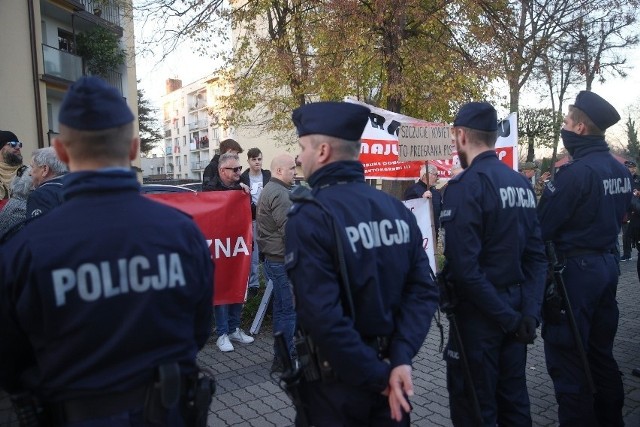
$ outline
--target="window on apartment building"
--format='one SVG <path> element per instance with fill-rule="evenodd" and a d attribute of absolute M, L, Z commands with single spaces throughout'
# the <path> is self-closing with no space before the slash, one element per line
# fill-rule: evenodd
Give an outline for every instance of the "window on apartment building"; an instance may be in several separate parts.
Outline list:
<path fill-rule="evenodd" d="M 182 137 L 183 141 L 183 146 L 186 146 L 186 136 L 184 136 Z"/>
<path fill-rule="evenodd" d="M 187 155 L 184 155 L 183 158 L 183 164 L 186 166 L 188 163 Z"/>
<path fill-rule="evenodd" d="M 63 29 L 58 28 L 58 49 L 71 53 L 75 53 L 75 48 L 74 37 L 72 33 Z"/>
<path fill-rule="evenodd" d="M 185 116 L 182 116 L 182 126 L 185 126 Z"/>

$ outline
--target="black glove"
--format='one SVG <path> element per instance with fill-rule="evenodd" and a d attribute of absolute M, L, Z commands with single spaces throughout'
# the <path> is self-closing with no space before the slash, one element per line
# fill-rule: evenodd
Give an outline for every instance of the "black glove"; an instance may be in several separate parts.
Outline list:
<path fill-rule="evenodd" d="M 514 335 L 516 341 L 525 344 L 532 344 L 537 335 L 536 334 L 537 323 L 534 317 L 528 316 L 523 316 L 519 326 Z"/>

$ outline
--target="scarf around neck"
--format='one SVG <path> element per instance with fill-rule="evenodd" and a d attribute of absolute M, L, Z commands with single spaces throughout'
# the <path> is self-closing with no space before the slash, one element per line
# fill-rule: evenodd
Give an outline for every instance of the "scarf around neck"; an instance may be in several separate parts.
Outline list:
<path fill-rule="evenodd" d="M 11 182 L 14 177 L 16 172 L 20 165 L 15 166 L 11 166 L 4 162 L 0 162 L 0 200 L 2 200 L 9 197 L 10 190 L 11 186 Z"/>
<path fill-rule="evenodd" d="M 593 152 L 598 152 L 609 151 L 609 148 L 603 136 L 591 135 L 579 135 L 573 132 L 563 129 L 561 131 L 561 136 L 565 147 L 571 156 L 575 159 L 582 157 Z"/>

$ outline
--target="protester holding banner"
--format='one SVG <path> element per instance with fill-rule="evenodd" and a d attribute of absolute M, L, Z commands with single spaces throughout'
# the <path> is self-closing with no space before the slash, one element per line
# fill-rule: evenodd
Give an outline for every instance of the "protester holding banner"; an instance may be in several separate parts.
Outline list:
<path fill-rule="evenodd" d="M 536 198 L 530 185 L 524 177 L 499 160 L 494 148 L 497 137 L 497 114 L 493 106 L 484 102 L 473 102 L 463 105 L 452 124 L 455 144 L 464 172 L 449 180 L 440 220 L 445 232 L 445 276 L 455 298 L 451 297 L 460 341 L 451 326 L 445 355 L 451 418 L 455 426 L 483 425 L 488 426 L 528 426 L 532 424 L 525 372 L 527 345 L 532 343 L 536 335 L 544 289 L 545 270 L 547 265 L 536 212 Z M 480 414 L 475 414 L 471 390 L 476 393 Z M 467 370 L 461 357 L 466 354 Z"/>
<path fill-rule="evenodd" d="M 83 77 L 68 89 L 59 111 L 60 134 L 52 141 L 57 155 L 70 169 L 64 188 L 65 203 L 25 227 L 0 250 L 0 387 L 10 393 L 23 425 L 112 426 L 185 425 L 185 413 L 193 409 L 186 385 L 188 380 L 197 376 L 196 353 L 206 344 L 211 332 L 213 264 L 204 236 L 189 216 L 140 195 L 140 185 L 130 164 L 138 155 L 139 139 L 134 137 L 134 116 L 119 91 L 98 77 Z M 208 395 L 200 399 L 208 409 Z"/>
<path fill-rule="evenodd" d="M 440 227 L 439 218 L 442 205 L 442 197 L 440 191 L 435 187 L 438 180 L 438 168 L 432 164 L 427 167 L 423 166 L 420 171 L 420 176 L 419 180 L 405 191 L 403 200 L 409 200 L 419 198 L 423 198 L 430 199 L 432 203 L 435 232 L 436 238 Z"/>
<path fill-rule="evenodd" d="M 621 375 L 613 354 L 613 346 L 618 324 L 619 313 L 616 298 L 619 270 L 617 260 L 617 241 L 623 219 L 630 207 L 633 189 L 633 181 L 630 171 L 613 157 L 605 139 L 605 130 L 620 120 L 620 116 L 613 106 L 594 92 L 581 91 L 565 117 L 561 135 L 563 142 L 573 161 L 560 168 L 553 182 L 548 183 L 541 198 L 539 212 L 543 238 L 554 243 L 559 258 L 564 264 L 562 275 L 567 294 L 565 300 L 571 307 L 577 327 L 572 329 L 566 314 L 557 321 L 545 319 L 542 331 L 544 340 L 547 369 L 554 383 L 560 425 L 601 426 L 624 426 L 622 415 L 624 393 Z M 580 352 L 574 343 L 576 328 L 587 360 L 580 357 Z M 588 379 L 590 370 L 592 381 Z"/>
<path fill-rule="evenodd" d="M 216 343 L 221 352 L 229 352 L 235 350 L 231 342 L 232 341 L 245 344 L 254 342 L 254 338 L 246 334 L 240 327 L 241 315 L 243 304 L 241 303 L 216 305 L 214 310 L 215 316 L 216 331 L 218 338 Z M 240 171 L 243 169 L 240 165 L 238 155 L 233 153 L 224 153 L 219 160 L 218 173 L 209 187 L 203 191 L 220 191 L 237 190 L 244 191 L 247 195 L 251 192 L 246 185 L 240 182 Z"/>
<path fill-rule="evenodd" d="M 285 267 L 293 284 L 300 335 L 315 357 L 312 361 L 298 353 L 305 372 L 298 389 L 303 403 L 298 409 L 297 422 L 305 415 L 310 425 L 327 426 L 375 425 L 380 426 L 409 425 L 410 405 L 407 398 L 413 394 L 411 363 L 426 337 L 438 300 L 438 293 L 414 215 L 398 200 L 366 184 L 363 165 L 358 160 L 362 132 L 369 119 L 369 109 L 359 105 L 336 102 L 319 102 L 305 105 L 293 111 L 292 118 L 299 134 L 300 160 L 305 178 L 313 190 L 300 186 L 291 194 L 294 201 L 285 230 L 286 246 Z"/>
<path fill-rule="evenodd" d="M 209 164 L 205 168 L 203 172 L 203 186 L 202 184 L 203 191 L 211 191 L 215 180 L 218 176 L 219 161 L 221 154 L 229 153 L 238 154 L 242 153 L 243 149 L 238 142 L 232 139 L 226 139 L 220 142 L 219 150 L 219 154 L 214 155 Z"/>

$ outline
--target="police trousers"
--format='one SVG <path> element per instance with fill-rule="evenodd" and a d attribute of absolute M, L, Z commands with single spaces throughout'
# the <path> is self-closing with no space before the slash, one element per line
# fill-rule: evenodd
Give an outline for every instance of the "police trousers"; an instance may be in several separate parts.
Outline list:
<path fill-rule="evenodd" d="M 312 426 L 319 427 L 397 427 L 410 425 L 410 416 L 406 414 L 401 422 L 397 422 L 391 419 L 391 415 L 387 397 L 379 393 L 366 390 L 336 381 L 327 383 L 320 381 L 307 382 L 303 380 L 300 386 L 301 399 L 306 409 L 307 418 Z M 301 426 L 299 418 L 296 417 L 296 426 Z"/>
<path fill-rule="evenodd" d="M 623 386 L 618 366 L 613 356 L 613 343 L 617 331 L 619 314 L 616 298 L 618 278 L 618 267 L 614 254 L 590 254 L 568 258 L 563 276 L 566 288 L 576 322 L 588 360 L 596 390 L 596 394 L 592 396 L 587 383 L 582 363 L 574 345 L 574 340 L 566 316 L 557 324 L 543 323 L 542 334 L 544 342 L 547 370 L 553 381 L 558 405 L 558 417 L 560 426 L 623 426 L 622 411 L 624 399 Z"/>
<path fill-rule="evenodd" d="M 508 334 L 504 332 L 497 322 L 487 317 L 468 301 L 461 301 L 456 311 L 456 318 L 467 359 L 484 426 L 531 426 L 530 404 L 526 382 L 526 345 L 517 342 Z M 454 426 L 477 427 L 477 423 L 469 395 L 469 385 L 466 380 L 459 349 L 450 329 L 449 339 L 444 355 L 447 366 L 447 387 L 449 392 L 450 414 Z M 498 292 L 499 296 L 513 308 L 519 310 L 522 301 L 521 286 L 515 285 Z"/>

